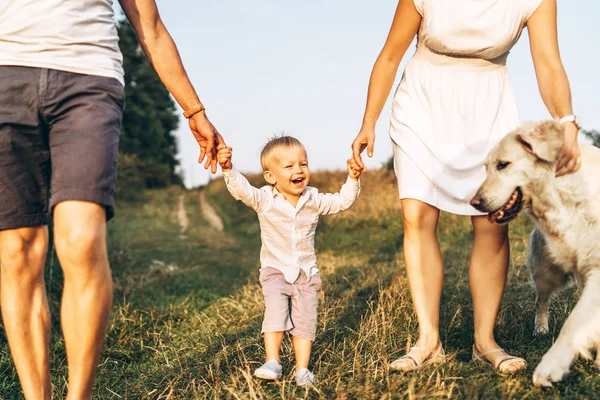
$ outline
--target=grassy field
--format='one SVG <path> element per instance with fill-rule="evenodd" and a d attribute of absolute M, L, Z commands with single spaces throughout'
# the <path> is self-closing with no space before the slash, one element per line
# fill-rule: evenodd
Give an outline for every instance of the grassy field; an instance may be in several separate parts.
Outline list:
<path fill-rule="evenodd" d="M 443 213 L 438 230 L 446 267 L 446 281 L 441 310 L 441 334 L 449 359 L 442 365 L 403 375 L 388 371 L 388 362 L 405 352 L 417 338 L 417 327 L 403 266 L 403 234 L 394 178 L 390 171 L 380 170 L 365 175 L 361 197 L 350 211 L 322 219 L 316 241 L 323 283 L 318 328 L 311 367 L 320 381 L 316 388 L 298 389 L 292 382 L 293 355 L 289 339 L 284 342 L 283 354 L 284 379 L 276 384 L 253 380 L 250 374 L 264 359 L 261 337 L 262 296 L 258 282 L 259 229 L 255 213 L 231 198 L 220 179 L 213 182 L 205 189 L 209 200 L 224 221 L 224 233 L 208 227 L 201 214 L 198 191 L 183 192 L 180 188 L 150 192 L 146 201 L 135 204 L 122 203 L 109 230 L 109 251 L 117 288 L 109 334 L 95 389 L 97 399 L 296 398 L 385 399 L 402 398 L 525 399 L 599 398 L 600 376 L 591 362 L 578 360 L 565 382 L 545 391 L 531 386 L 532 370 L 555 338 L 576 297 L 575 291 L 565 291 L 553 305 L 550 336 L 536 339 L 532 334 L 535 296 L 524 267 L 526 238 L 532 226 L 524 216 L 511 226 L 512 251 L 510 276 L 497 327 L 498 342 L 515 354 L 527 357 L 529 369 L 512 377 L 500 376 L 485 366 L 471 363 L 473 318 L 467 279 L 467 266 L 472 236 L 469 219 Z M 57 317 L 61 279 L 59 264 L 50 256 L 47 273 L 53 314 L 52 368 L 56 399 L 66 395 L 66 361 Z M 22 398 L 3 330 L 0 337 L 0 399 Z M 314 174 L 311 184 L 323 190 L 338 190 L 345 174 L 323 172 Z M 178 196 L 182 195 L 190 227 L 182 234 L 177 215 Z"/>

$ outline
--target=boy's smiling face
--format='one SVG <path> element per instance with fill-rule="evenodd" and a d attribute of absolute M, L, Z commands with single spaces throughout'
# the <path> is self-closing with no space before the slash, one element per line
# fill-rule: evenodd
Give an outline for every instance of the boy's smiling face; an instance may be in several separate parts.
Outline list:
<path fill-rule="evenodd" d="M 277 156 L 273 158 L 268 168 L 264 173 L 264 177 L 268 183 L 272 185 L 289 201 L 295 206 L 299 198 L 308 184 L 310 179 L 310 172 L 308 164 L 307 155 L 304 149 L 300 147 L 295 146 L 293 147 L 284 147 L 279 150 Z"/>

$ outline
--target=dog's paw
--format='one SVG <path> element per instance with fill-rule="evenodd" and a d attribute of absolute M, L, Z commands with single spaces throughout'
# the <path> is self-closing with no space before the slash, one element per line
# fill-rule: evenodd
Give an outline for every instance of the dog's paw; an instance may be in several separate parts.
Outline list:
<path fill-rule="evenodd" d="M 534 386 L 551 387 L 552 383 L 561 381 L 565 375 L 569 372 L 570 366 L 575 356 L 567 349 L 554 346 L 543 356 L 541 361 L 535 370 L 533 377 Z"/>
<path fill-rule="evenodd" d="M 540 316 L 540 314 L 536 315 L 535 322 L 534 335 L 538 336 L 545 335 L 549 332 L 549 325 L 547 315 L 545 316 Z"/>
<path fill-rule="evenodd" d="M 543 336 L 548 334 L 549 332 L 549 328 L 547 324 L 545 325 L 537 325 L 537 323 L 534 329 L 534 336 Z"/>

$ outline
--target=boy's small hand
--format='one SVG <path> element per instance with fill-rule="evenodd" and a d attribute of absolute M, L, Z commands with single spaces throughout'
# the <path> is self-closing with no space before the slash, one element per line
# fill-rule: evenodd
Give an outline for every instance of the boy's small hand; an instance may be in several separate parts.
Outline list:
<path fill-rule="evenodd" d="M 350 178 L 354 180 L 358 180 L 363 171 L 363 168 L 362 168 L 358 165 L 354 159 L 349 159 L 348 161 L 347 159 L 348 173 Z"/>
<path fill-rule="evenodd" d="M 221 167 L 223 172 L 227 172 L 231 171 L 232 167 L 232 148 L 227 146 L 223 144 L 219 144 L 217 148 L 217 161 Z"/>

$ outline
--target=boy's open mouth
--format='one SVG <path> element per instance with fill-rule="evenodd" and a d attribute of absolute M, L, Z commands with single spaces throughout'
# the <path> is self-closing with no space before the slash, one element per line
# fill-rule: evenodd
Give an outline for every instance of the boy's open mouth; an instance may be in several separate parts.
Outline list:
<path fill-rule="evenodd" d="M 495 211 L 488 214 L 488 220 L 493 223 L 495 222 L 500 224 L 508 222 L 516 218 L 521 210 L 523 203 L 523 197 L 521 189 L 517 188 L 513 193 L 509 200 L 505 204 L 501 209 Z"/>
<path fill-rule="evenodd" d="M 305 179 L 306 178 L 295 178 L 297 179 L 293 179 L 292 182 L 295 186 L 301 186 L 303 183 Z"/>

